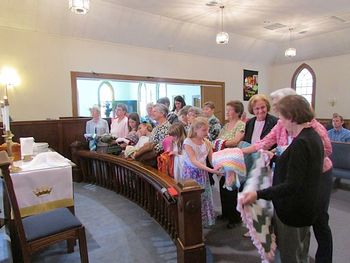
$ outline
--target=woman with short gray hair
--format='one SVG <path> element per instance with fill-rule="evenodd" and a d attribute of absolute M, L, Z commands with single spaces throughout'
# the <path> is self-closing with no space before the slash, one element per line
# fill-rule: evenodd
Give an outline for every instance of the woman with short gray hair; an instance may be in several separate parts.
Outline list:
<path fill-rule="evenodd" d="M 157 104 L 153 105 L 152 110 L 152 114 L 154 109 L 155 110 L 160 113 L 166 118 L 169 112 L 169 110 L 166 106 L 166 105 L 159 103 L 155 103 Z"/>
<path fill-rule="evenodd" d="M 276 114 L 276 108 L 275 110 L 276 105 L 279 101 L 280 100 L 285 97 L 289 95 L 295 95 L 297 94 L 295 90 L 289 87 L 285 88 L 279 89 L 271 93 L 270 92 L 270 96 L 272 104 L 272 109 Z"/>
<path fill-rule="evenodd" d="M 106 133 L 109 133 L 109 127 L 107 121 L 101 118 L 100 113 L 100 108 L 96 105 L 95 105 L 89 110 L 91 111 L 92 119 L 87 122 L 86 125 L 86 134 L 90 134 L 91 135 L 95 134 L 99 136 L 100 136 Z"/>
<path fill-rule="evenodd" d="M 187 117 L 189 125 L 191 125 L 191 124 L 195 118 L 204 116 L 202 111 L 203 110 L 198 107 L 193 106 L 188 109 Z"/>
<path fill-rule="evenodd" d="M 154 150 L 158 153 L 162 152 L 163 150 L 162 142 L 164 139 L 168 134 L 169 127 L 171 126 L 166 117 L 168 113 L 168 109 L 165 105 L 158 103 L 153 106 L 152 113 L 153 118 L 157 121 L 158 125 L 153 129 L 150 138 L 150 142 L 155 144 Z"/>

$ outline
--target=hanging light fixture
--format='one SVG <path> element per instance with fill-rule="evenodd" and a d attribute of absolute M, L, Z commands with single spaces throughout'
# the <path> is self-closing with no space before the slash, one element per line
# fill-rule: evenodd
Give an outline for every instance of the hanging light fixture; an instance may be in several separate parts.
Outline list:
<path fill-rule="evenodd" d="M 229 34 L 226 32 L 224 32 L 223 27 L 223 22 L 224 16 L 223 14 L 224 6 L 220 6 L 221 12 L 221 32 L 219 32 L 216 36 L 216 43 L 219 44 L 227 44 L 229 41 Z"/>
<path fill-rule="evenodd" d="M 69 9 L 73 12 L 77 14 L 86 14 L 89 10 L 90 4 L 90 0 L 69 0 Z"/>
<path fill-rule="evenodd" d="M 288 57 L 292 57 L 296 56 L 296 49 L 292 47 L 291 46 L 291 41 L 293 28 L 289 28 L 289 46 L 290 46 L 289 48 L 285 50 L 285 56 Z"/>

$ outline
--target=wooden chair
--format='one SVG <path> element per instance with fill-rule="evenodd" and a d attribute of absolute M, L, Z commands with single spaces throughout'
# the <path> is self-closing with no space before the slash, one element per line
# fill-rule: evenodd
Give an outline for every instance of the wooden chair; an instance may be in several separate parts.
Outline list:
<path fill-rule="evenodd" d="M 23 262 L 25 263 L 30 262 L 31 256 L 36 252 L 44 248 L 60 241 L 66 240 L 68 253 L 73 252 L 75 240 L 79 240 L 80 257 L 82 263 L 88 263 L 88 256 L 85 233 L 85 229 L 81 222 L 66 208 L 61 208 L 41 214 L 21 218 L 16 196 L 10 174 L 9 169 L 9 165 L 10 163 L 6 152 L 2 151 L 0 153 L 0 167 L 4 180 L 14 216 L 14 223 L 17 231 L 18 237 L 22 252 Z"/>

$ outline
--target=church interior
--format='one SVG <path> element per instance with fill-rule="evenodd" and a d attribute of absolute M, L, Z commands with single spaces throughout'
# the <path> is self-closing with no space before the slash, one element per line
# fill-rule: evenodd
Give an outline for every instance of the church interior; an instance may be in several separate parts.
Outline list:
<path fill-rule="evenodd" d="M 333 163 L 333 171 L 328 212 L 333 239 L 331 261 L 317 260 L 318 241 L 312 229 L 308 253 L 310 262 L 348 262 L 350 255 L 348 247 L 350 231 L 346 224 L 350 219 L 350 132 L 349 89 L 346 83 L 350 61 L 350 2 L 346 0 L 323 1 L 223 0 L 25 0 L 1 0 L 0 5 L 0 93 L 2 141 L 0 157 L 1 180 L 0 233 L 0 262 L 148 262 L 284 262 L 273 259 L 276 251 L 275 240 L 270 241 L 272 247 L 259 246 L 249 237 L 244 236 L 249 228 L 243 223 L 235 224 L 216 218 L 216 223 L 206 228 L 203 218 L 203 196 L 206 188 L 192 180 L 178 180 L 166 169 L 161 171 L 159 155 L 155 165 L 142 158 L 134 160 L 123 156 L 130 145 L 135 146 L 131 137 L 113 135 L 113 123 L 124 118 L 117 110 L 125 111 L 129 135 L 133 131 L 129 122 L 135 112 L 139 121 L 134 134 L 144 123 L 151 124 L 151 139 L 155 128 L 163 122 L 162 98 L 168 97 L 167 113 L 172 112 L 181 119 L 176 107 L 179 96 L 186 105 L 202 110 L 214 103 L 213 112 L 223 127 L 231 122 L 228 112 L 232 102 L 239 102 L 243 109 L 238 118 L 242 123 L 258 117 L 251 109 L 251 97 L 261 94 L 266 95 L 269 114 L 281 117 L 275 112 L 271 94 L 281 89 L 290 88 L 308 102 L 316 120 L 325 130 L 321 141 L 327 140 L 331 147 L 328 156 Z M 61 241 L 47 229 L 54 216 L 44 218 L 46 211 L 57 212 L 63 219 L 66 211 L 72 216 L 70 232 L 65 227 Z M 213 174 L 211 187 L 213 212 L 219 217 L 223 208 L 220 177 Z M 94 108 L 107 127 L 101 134 L 96 126 L 89 133 L 87 121 L 94 120 Z M 340 127 L 349 139 L 336 142 L 328 131 L 336 128 L 334 119 L 340 121 Z M 46 231 L 42 240 L 29 240 L 28 228 L 38 232 Z M 125 137 L 112 146 L 109 141 L 101 141 L 102 136 L 107 140 Z M 165 139 L 161 138 L 159 143 L 165 152 Z M 37 158 L 43 151 L 51 154 Z M 152 105 L 152 115 L 147 110 L 148 105 Z M 152 116 L 153 123 L 143 118 Z M 16 188 L 24 192 L 17 195 Z M 31 218 L 34 225 L 27 226 Z M 211 145 L 216 152 L 214 139 Z M 246 119 L 240 118 L 244 112 Z M 67 253 L 72 248 L 75 253 Z"/>

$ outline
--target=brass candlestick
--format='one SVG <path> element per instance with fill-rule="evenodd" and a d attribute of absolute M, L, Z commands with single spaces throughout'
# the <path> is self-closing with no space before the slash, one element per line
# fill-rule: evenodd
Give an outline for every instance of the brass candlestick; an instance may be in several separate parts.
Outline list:
<path fill-rule="evenodd" d="M 12 149 L 13 145 L 13 143 L 12 139 L 14 136 L 10 130 L 7 130 L 3 136 L 5 139 L 5 143 L 6 141 L 8 155 L 11 161 L 11 165 L 10 170 L 12 173 L 20 172 L 21 170 L 21 168 L 16 166 L 13 164 L 14 158 Z"/>

